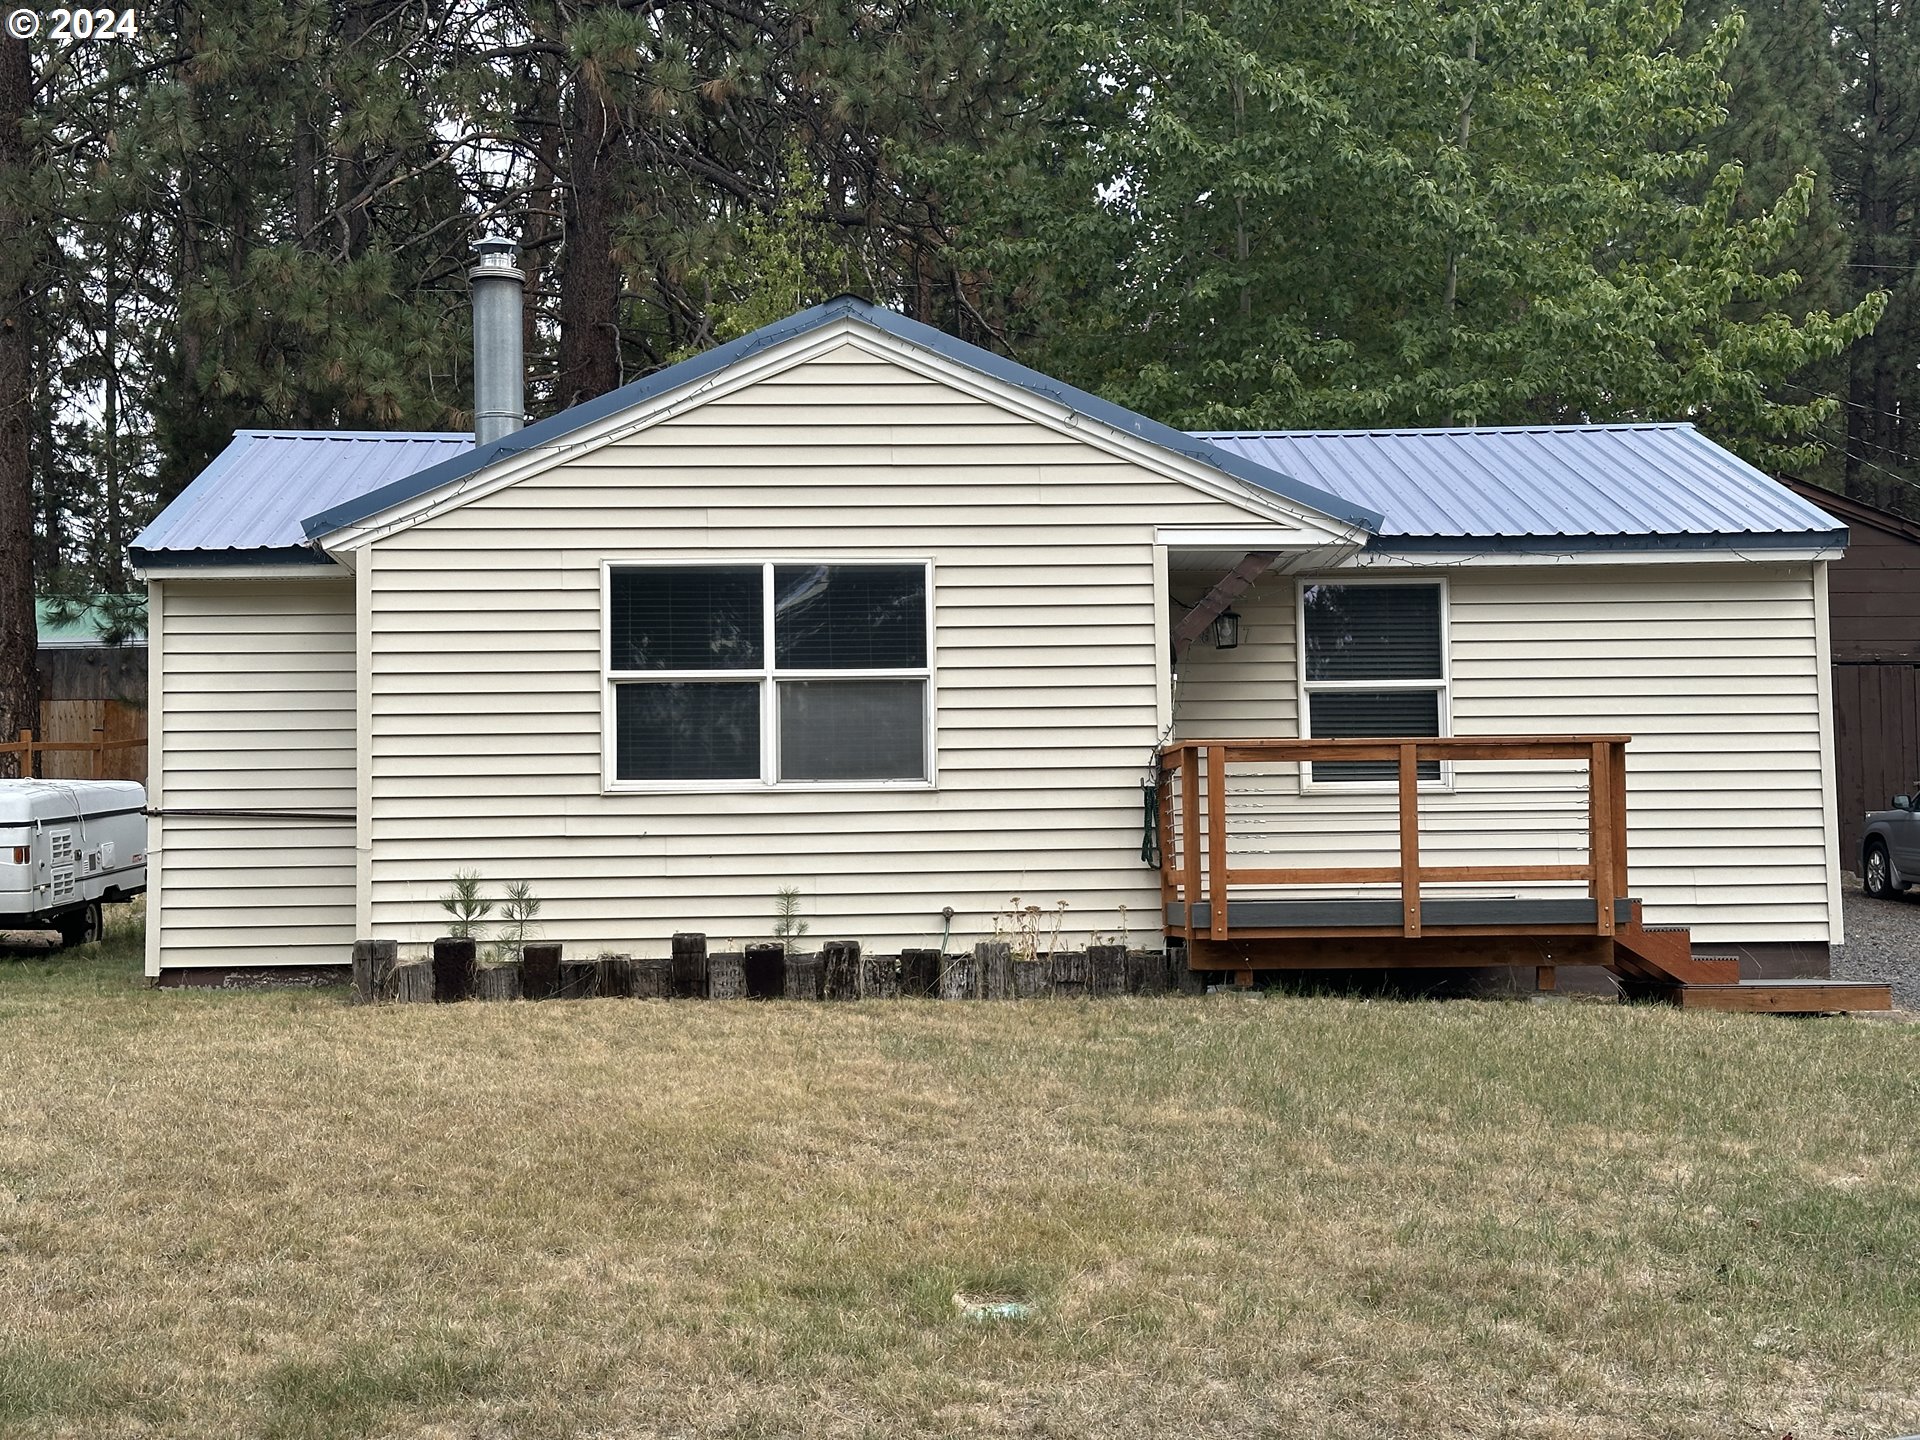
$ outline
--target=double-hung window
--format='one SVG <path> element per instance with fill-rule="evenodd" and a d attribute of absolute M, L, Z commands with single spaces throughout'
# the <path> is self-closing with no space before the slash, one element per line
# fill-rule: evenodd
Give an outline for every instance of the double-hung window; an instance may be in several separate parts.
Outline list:
<path fill-rule="evenodd" d="M 923 562 L 779 562 L 695 564 L 611 563 L 607 569 L 608 780 L 616 787 L 724 788 L 781 784 L 926 784 L 930 779 L 929 567 Z"/>
<path fill-rule="evenodd" d="M 1300 639 L 1303 735 L 1312 738 L 1428 737 L 1447 734 L 1449 720 L 1445 593 L 1441 582 L 1303 583 L 1300 593 Z M 1379 761 L 1312 763 L 1307 774 L 1311 783 L 1376 784 L 1396 780 L 1397 764 Z M 1423 760 L 1417 769 L 1420 781 L 1442 780 L 1440 763 Z"/>

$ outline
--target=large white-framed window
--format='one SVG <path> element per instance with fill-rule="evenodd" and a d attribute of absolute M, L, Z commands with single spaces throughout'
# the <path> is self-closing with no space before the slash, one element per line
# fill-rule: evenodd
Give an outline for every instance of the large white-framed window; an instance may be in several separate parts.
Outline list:
<path fill-rule="evenodd" d="M 1300 580 L 1296 601 L 1300 732 L 1304 738 L 1436 737 L 1450 734 L 1450 673 L 1448 597 L 1444 579 L 1305 579 Z M 1392 789 L 1397 783 L 1397 767 L 1393 762 L 1346 761 L 1303 764 L 1302 781 L 1307 788 Z M 1424 785 L 1444 788 L 1451 781 L 1449 765 L 1421 761 L 1418 780 Z"/>
<path fill-rule="evenodd" d="M 608 559 L 602 565 L 603 760 L 608 791 L 743 790 L 770 788 L 931 788 L 934 778 L 931 561 L 923 559 Z"/>

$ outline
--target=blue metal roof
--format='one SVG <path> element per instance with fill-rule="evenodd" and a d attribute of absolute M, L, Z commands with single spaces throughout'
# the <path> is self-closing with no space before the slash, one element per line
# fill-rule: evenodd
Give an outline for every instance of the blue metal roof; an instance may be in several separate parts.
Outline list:
<path fill-rule="evenodd" d="M 480 470 L 501 459 L 556 441 L 659 396 L 709 377 L 750 356 L 845 318 L 989 376 L 1006 382 L 1350 526 L 1373 532 L 1383 517 L 1370 508 L 1301 482 L 1232 451 L 1165 425 L 894 312 L 850 296 L 841 296 L 559 413 L 490 444 L 326 508 L 309 509 L 304 533 L 316 539 Z"/>
<path fill-rule="evenodd" d="M 327 563 L 314 540 L 516 454 L 547 445 L 671 390 L 693 384 L 761 351 L 845 317 L 853 319 L 1373 535 L 1369 550 L 1407 552 L 1474 549 L 1545 553 L 1582 549 L 1775 548 L 1845 544 L 1845 526 L 1685 424 L 1657 424 L 1184 434 L 890 311 L 842 296 L 476 449 L 466 433 L 244 431 L 133 543 L 132 558 L 141 567 L 263 560 Z"/>
<path fill-rule="evenodd" d="M 1207 434 L 1210 443 L 1384 513 L 1385 521 L 1368 549 L 1389 552 L 1459 550 L 1464 541 L 1475 548 L 1543 552 L 1604 549 L 1774 548 L 1845 544 L 1844 525 L 1685 423 Z"/>
<path fill-rule="evenodd" d="M 129 547 L 135 565 L 158 569 L 170 563 L 329 562 L 309 545 L 301 520 L 313 513 L 473 449 L 473 436 L 462 433 L 243 431 L 166 508 Z"/>

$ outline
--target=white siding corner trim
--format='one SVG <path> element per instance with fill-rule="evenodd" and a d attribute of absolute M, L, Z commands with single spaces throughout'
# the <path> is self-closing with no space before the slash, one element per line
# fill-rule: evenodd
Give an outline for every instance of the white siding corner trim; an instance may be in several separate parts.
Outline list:
<path fill-rule="evenodd" d="M 1836 734 L 1834 708 L 1831 633 L 1828 580 L 1829 562 L 1819 561 L 1813 566 L 1816 640 L 1818 657 L 1819 738 L 1821 765 L 1821 783 L 1825 821 L 1826 872 L 1828 895 L 1830 944 L 1844 943 L 1844 908 L 1841 881 L 1842 859 L 1839 840 L 1836 762 Z"/>
<path fill-rule="evenodd" d="M 149 580 L 148 628 L 149 632 L 148 681 L 150 700 L 148 711 L 148 808 L 157 810 L 164 805 L 166 760 L 164 715 L 166 634 L 165 586 L 156 578 Z M 148 900 L 144 948 L 144 975 L 156 979 L 162 970 L 162 898 L 165 893 L 165 840 L 162 822 L 156 818 L 148 819 L 147 860 Z"/>

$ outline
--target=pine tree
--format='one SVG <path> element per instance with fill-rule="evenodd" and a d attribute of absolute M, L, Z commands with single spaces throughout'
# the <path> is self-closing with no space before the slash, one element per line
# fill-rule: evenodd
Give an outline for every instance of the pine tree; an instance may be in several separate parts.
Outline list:
<path fill-rule="evenodd" d="M 1835 167 L 1829 156 L 1843 84 L 1823 0 L 1785 0 L 1746 9 L 1729 0 L 1691 0 L 1681 34 L 1683 44 L 1696 47 L 1730 22 L 1739 34 L 1722 70 L 1728 89 L 1725 120 L 1705 135 L 1706 176 L 1686 190 L 1695 202 L 1704 196 L 1709 177 L 1730 161 L 1744 167 L 1743 186 L 1734 214 L 1750 219 L 1764 198 L 1781 194 L 1803 173 L 1815 177 L 1806 220 L 1787 240 L 1772 268 L 1798 276 L 1798 282 L 1779 304 L 1790 315 L 1846 309 L 1876 289 L 1871 280 L 1858 286 L 1849 267 L 1850 237 L 1833 193 Z M 1844 354 L 1819 358 L 1790 377 L 1775 380 L 1772 393 L 1790 401 L 1845 394 L 1847 362 Z M 1845 428 L 1845 407 L 1839 407 L 1805 436 L 1816 449 L 1797 469 L 1801 475 L 1839 484 Z M 1864 336 L 1848 349 L 1873 342 Z"/>
<path fill-rule="evenodd" d="M 272 0 L 248 0 L 216 11 L 184 6 L 149 41 L 187 56 L 163 82 L 145 87 L 123 130 L 113 173 L 128 188 L 161 181 L 172 323 L 149 332 L 158 496 L 169 497 L 244 426 L 425 428 L 462 422 L 465 296 L 461 270 L 466 240 L 464 192 L 446 170 L 449 132 L 461 123 L 435 101 L 436 10 L 405 5 L 285 6 Z M 418 62 L 418 73 L 387 61 L 396 55 Z"/>
<path fill-rule="evenodd" d="M 43 190 L 30 126 L 33 116 L 33 75 L 25 41 L 0 36 L 0 741 L 11 741 L 20 729 L 38 729 L 40 696 L 33 580 L 33 491 L 30 464 L 30 436 L 34 402 L 30 324 L 41 244 L 35 209 Z M 16 758 L 0 756 L 0 775 L 18 771 Z"/>
<path fill-rule="evenodd" d="M 1914 423 L 1920 406 L 1920 378 L 1915 375 L 1915 356 L 1920 347 L 1920 259 L 1913 236 L 1920 208 L 1920 31 L 1909 7 L 1886 0 L 1830 0 L 1827 7 L 1842 74 L 1839 102 L 1828 135 L 1836 197 L 1850 219 L 1852 244 L 1850 264 L 1856 290 L 1884 289 L 1892 293 L 1887 313 L 1872 335 L 1849 349 L 1844 380 L 1845 415 L 1842 463 L 1846 488 L 1859 497 L 1920 514 L 1920 432 Z"/>

